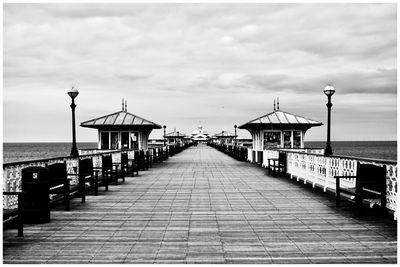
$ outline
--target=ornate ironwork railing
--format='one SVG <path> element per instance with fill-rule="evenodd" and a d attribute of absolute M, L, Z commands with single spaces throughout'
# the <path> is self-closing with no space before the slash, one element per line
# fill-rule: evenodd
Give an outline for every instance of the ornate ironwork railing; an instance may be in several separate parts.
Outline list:
<path fill-rule="evenodd" d="M 287 152 L 287 173 L 293 178 L 294 176 L 297 180 L 301 180 L 305 183 L 311 183 L 314 187 L 317 186 L 321 187 L 325 191 L 330 190 L 335 192 L 336 181 L 334 176 L 339 176 L 356 175 L 357 163 L 366 163 L 381 166 L 386 166 L 387 173 L 386 180 L 387 209 L 394 211 L 396 216 L 397 207 L 396 203 L 397 193 L 397 162 L 393 161 L 341 156 L 332 156 L 326 157 L 321 155 L 297 152 Z M 355 179 L 343 179 L 341 182 L 341 186 L 346 187 L 355 187 Z M 375 202 L 380 205 L 379 201 Z"/>
<path fill-rule="evenodd" d="M 93 162 L 94 167 L 102 167 L 102 155 L 111 155 L 113 164 L 121 162 L 121 152 L 127 152 L 129 161 L 135 158 L 135 150 L 109 150 L 89 149 L 79 150 L 79 157 L 60 157 L 44 159 L 16 162 L 3 164 L 3 191 L 10 192 L 17 192 L 21 191 L 21 170 L 27 167 L 34 166 L 40 166 L 44 167 L 49 164 L 66 162 L 67 168 L 67 173 L 75 174 L 79 172 L 79 159 L 91 158 Z M 160 157 L 163 151 L 168 153 L 168 152 L 176 147 L 174 144 L 169 146 L 158 147 L 149 149 L 149 153 L 152 159 L 155 157 Z M 3 208 L 7 209 L 12 208 L 17 206 L 18 200 L 17 196 L 10 195 L 8 196 L 3 196 Z M 78 184 L 77 177 L 76 180 L 72 180 L 70 184 Z"/>
<path fill-rule="evenodd" d="M 326 192 L 327 190 L 336 191 L 336 181 L 334 177 L 338 175 L 343 176 L 352 175 L 356 175 L 357 163 L 366 163 L 381 166 L 386 166 L 387 173 L 386 180 L 387 209 L 393 211 L 396 219 L 397 215 L 397 161 L 353 157 L 336 155 L 327 157 L 323 156 L 323 149 L 316 149 L 311 149 L 296 150 L 288 149 L 280 149 L 262 150 L 262 167 L 268 167 L 268 158 L 278 158 L 279 152 L 285 152 L 287 160 L 287 167 L 286 171 L 289 176 L 305 183 L 310 183 L 314 187 L 320 187 Z M 258 153 L 252 149 L 248 149 L 248 161 L 254 163 L 258 162 Z M 355 187 L 355 179 L 343 179 L 340 186 L 347 187 Z M 379 200 L 371 203 L 380 205 Z"/>
<path fill-rule="evenodd" d="M 107 155 L 112 154 L 112 162 L 120 162 L 121 158 L 121 151 L 106 151 L 108 152 L 89 154 L 84 154 L 77 157 L 61 157 L 45 159 L 26 161 L 10 163 L 3 164 L 3 191 L 12 192 L 16 192 L 21 191 L 21 170 L 27 167 L 34 166 L 40 166 L 44 167 L 49 164 L 66 162 L 67 168 L 67 173 L 75 174 L 79 172 L 78 165 L 79 159 L 92 158 L 94 167 L 101 167 L 101 159 L 102 155 Z M 17 205 L 17 196 L 3 196 L 3 208 L 11 208 Z M 77 178 L 76 178 L 71 181 L 71 184 L 78 184 Z M 133 159 L 134 153 L 128 153 L 128 158 Z"/>

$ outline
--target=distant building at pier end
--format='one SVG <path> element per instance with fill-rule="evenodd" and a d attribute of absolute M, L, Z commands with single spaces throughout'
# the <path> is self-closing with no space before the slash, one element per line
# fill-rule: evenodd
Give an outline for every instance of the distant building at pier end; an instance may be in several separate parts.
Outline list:
<path fill-rule="evenodd" d="M 312 127 L 324 125 L 323 123 L 300 116 L 296 115 L 280 110 L 279 109 L 279 103 L 277 108 L 272 112 L 252 120 L 238 127 L 240 129 L 245 129 L 249 131 L 252 137 L 253 149 L 258 151 L 263 150 L 277 148 L 304 148 L 304 137 L 307 130 Z"/>
<path fill-rule="evenodd" d="M 203 130 L 203 126 L 201 125 L 199 125 L 197 129 L 193 131 L 191 136 L 191 140 L 198 142 L 206 142 L 210 139 L 210 135 L 205 131 Z"/>
<path fill-rule="evenodd" d="M 155 123 L 140 117 L 127 111 L 127 106 L 125 103 L 125 108 L 122 104 L 122 110 L 120 111 L 89 120 L 81 123 L 79 126 L 98 129 L 98 149 L 106 150 L 109 149 L 142 149 L 146 150 L 148 146 L 149 135 L 153 129 L 161 129 L 161 125 Z"/>

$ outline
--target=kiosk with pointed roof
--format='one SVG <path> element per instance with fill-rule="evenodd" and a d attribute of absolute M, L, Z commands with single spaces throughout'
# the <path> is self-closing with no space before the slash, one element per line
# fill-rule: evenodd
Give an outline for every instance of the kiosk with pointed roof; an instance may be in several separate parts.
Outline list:
<path fill-rule="evenodd" d="M 166 133 L 164 137 L 166 139 L 167 139 L 168 144 L 183 144 L 185 140 L 186 135 L 181 133 L 175 129 L 173 130 L 175 131 L 168 133 Z"/>
<path fill-rule="evenodd" d="M 235 137 L 237 137 L 236 135 L 227 131 L 223 131 L 219 133 L 218 133 L 213 136 L 216 140 L 216 143 L 223 145 L 224 144 L 233 144 L 234 142 Z"/>
<path fill-rule="evenodd" d="M 117 112 L 89 120 L 81 123 L 80 126 L 85 127 L 98 129 L 99 140 L 98 141 L 98 149 L 106 150 L 111 149 L 142 149 L 146 150 L 148 147 L 148 141 L 150 133 L 154 129 L 161 129 L 161 126 L 155 123 L 128 112 L 127 109 L 127 103 L 122 102 L 122 110 Z"/>
<path fill-rule="evenodd" d="M 307 130 L 312 127 L 324 125 L 320 122 L 286 112 L 279 109 L 279 100 L 277 103 L 277 108 L 275 108 L 275 100 L 274 102 L 274 111 L 265 115 L 250 121 L 238 127 L 240 129 L 245 129 L 249 131 L 252 137 L 253 145 L 253 149 L 258 151 L 263 150 L 277 148 L 304 148 L 304 137 Z"/>

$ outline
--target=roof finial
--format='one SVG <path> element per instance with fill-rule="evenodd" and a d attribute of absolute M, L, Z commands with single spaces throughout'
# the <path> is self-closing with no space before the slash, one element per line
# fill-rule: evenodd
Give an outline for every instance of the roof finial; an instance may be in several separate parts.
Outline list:
<path fill-rule="evenodd" d="M 122 97 L 122 111 L 124 111 L 124 99 Z"/>
<path fill-rule="evenodd" d="M 279 110 L 279 96 L 277 99 L 277 110 Z"/>
<path fill-rule="evenodd" d="M 127 100 L 125 100 L 125 111 L 127 111 Z"/>
<path fill-rule="evenodd" d="M 276 109 L 275 98 L 274 101 L 274 105 L 273 106 L 275 112 Z"/>

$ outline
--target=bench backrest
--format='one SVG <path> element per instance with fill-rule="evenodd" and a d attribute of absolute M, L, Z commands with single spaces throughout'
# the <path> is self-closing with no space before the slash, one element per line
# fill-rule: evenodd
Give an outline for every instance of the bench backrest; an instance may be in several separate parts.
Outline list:
<path fill-rule="evenodd" d="M 102 158 L 102 170 L 104 171 L 111 170 L 112 168 L 112 156 L 110 155 L 103 155 Z"/>
<path fill-rule="evenodd" d="M 356 187 L 358 186 L 375 191 L 384 192 L 382 191 L 386 192 L 386 167 L 384 166 L 378 166 L 370 164 L 358 164 L 357 168 L 356 183 Z"/>
<path fill-rule="evenodd" d="M 140 150 L 139 153 L 139 160 L 142 161 L 144 160 L 144 156 L 145 156 L 144 150 Z"/>
<path fill-rule="evenodd" d="M 79 166 L 79 172 L 82 174 L 86 174 L 91 175 L 93 172 L 93 162 L 91 158 L 86 158 L 88 159 L 80 159 L 78 164 Z"/>
<path fill-rule="evenodd" d="M 49 177 L 51 182 L 52 179 L 67 179 L 67 168 L 65 160 L 64 162 L 60 163 L 56 163 L 50 164 L 46 166 L 49 172 Z"/>
<path fill-rule="evenodd" d="M 128 155 L 125 151 L 124 153 L 121 153 L 121 166 L 124 166 L 128 165 Z"/>
<path fill-rule="evenodd" d="M 286 153 L 280 152 L 279 153 L 278 160 L 280 164 L 286 164 Z"/>
<path fill-rule="evenodd" d="M 263 151 L 257 151 L 257 163 L 262 164 L 263 162 Z"/>

